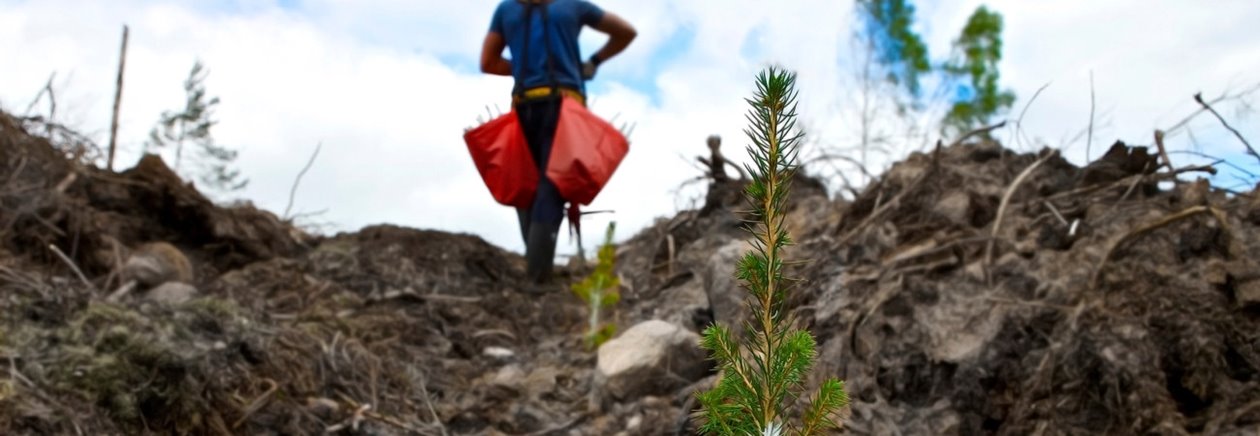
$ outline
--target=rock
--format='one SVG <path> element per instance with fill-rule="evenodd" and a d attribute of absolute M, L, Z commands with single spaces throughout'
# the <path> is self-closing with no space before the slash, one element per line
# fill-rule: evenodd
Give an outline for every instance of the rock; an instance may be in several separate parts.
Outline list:
<path fill-rule="evenodd" d="M 959 191 L 955 191 L 942 197 L 933 207 L 934 212 L 946 218 L 953 223 L 961 225 L 970 225 L 971 198 L 966 192 Z"/>
<path fill-rule="evenodd" d="M 142 245 L 130 256 L 123 267 L 122 274 L 125 280 L 133 280 L 143 287 L 150 287 L 159 285 L 166 282 L 191 282 L 193 278 L 192 264 L 183 252 L 169 243 L 163 242 L 155 242 Z"/>
<path fill-rule="evenodd" d="M 306 409 L 308 411 L 316 416 L 323 418 L 330 418 L 341 408 L 337 402 L 331 399 L 322 397 L 308 397 L 306 400 Z"/>
<path fill-rule="evenodd" d="M 1253 307 L 1260 306 L 1260 279 L 1253 279 L 1251 280 L 1241 281 L 1235 285 L 1235 294 L 1238 304 L 1243 307 Z"/>
<path fill-rule="evenodd" d="M 501 393 L 503 397 L 510 398 L 520 394 L 523 388 L 524 380 L 526 375 L 523 369 L 518 364 L 512 364 L 500 368 L 490 379 L 490 385 Z"/>
<path fill-rule="evenodd" d="M 635 325 L 619 336 L 602 345 L 597 352 L 597 381 L 608 395 L 621 400 L 636 398 L 646 395 L 670 393 L 704 377 L 707 372 L 706 354 L 699 346 L 700 336 L 676 324 L 660 320 L 650 320 Z"/>
<path fill-rule="evenodd" d="M 665 289 L 658 299 L 661 303 L 655 310 L 654 318 L 659 319 L 685 327 L 693 331 L 698 332 L 707 327 L 712 321 L 708 298 L 702 281 L 694 276 L 680 284 Z"/>
<path fill-rule="evenodd" d="M 197 296 L 199 292 L 196 288 L 191 285 L 179 282 L 166 282 L 154 288 L 146 293 L 145 297 L 147 300 L 161 304 L 176 305 L 182 304 Z"/>
<path fill-rule="evenodd" d="M 749 248 L 747 242 L 740 240 L 732 240 L 715 250 L 709 257 L 707 263 L 703 268 L 703 278 L 705 285 L 705 290 L 716 322 L 724 325 L 732 330 L 732 334 L 737 336 L 742 320 L 749 316 L 747 307 L 744 303 L 746 296 L 746 292 L 735 277 L 738 261 L 742 258 Z"/>
<path fill-rule="evenodd" d="M 506 348 L 494 346 L 484 348 L 482 355 L 497 359 L 503 360 L 508 359 L 514 356 L 516 354 L 511 350 Z"/>

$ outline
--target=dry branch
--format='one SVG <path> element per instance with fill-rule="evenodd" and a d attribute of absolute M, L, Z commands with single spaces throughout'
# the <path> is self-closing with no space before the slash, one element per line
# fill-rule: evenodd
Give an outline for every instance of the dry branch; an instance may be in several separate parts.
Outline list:
<path fill-rule="evenodd" d="M 959 137 L 948 146 L 953 147 L 959 145 L 964 141 L 974 136 L 988 133 L 1006 126 L 1006 121 L 1002 121 L 994 125 L 978 128 L 965 133 Z"/>
<path fill-rule="evenodd" d="M 90 282 L 75 263 L 67 255 L 54 245 L 50 244 L 48 246 L 51 251 L 52 251 L 68 266 L 69 266 L 76 275 L 88 289 L 90 289 L 95 292 L 97 290 L 94 284 Z"/>
<path fill-rule="evenodd" d="M 267 404 L 279 388 L 278 383 L 271 379 L 267 378 L 262 381 L 269 386 L 266 390 L 252 401 L 250 403 L 242 415 L 232 426 L 233 429 L 237 429 L 251 416 Z"/>
<path fill-rule="evenodd" d="M 1031 174 L 1039 167 L 1050 159 L 1058 154 L 1057 150 L 1054 150 L 1039 159 L 1019 174 L 1008 188 L 1003 197 L 995 217 L 989 241 L 986 247 L 985 260 L 984 264 L 985 268 L 986 282 L 991 286 L 991 282 L 990 269 L 992 264 L 993 252 L 996 240 L 1001 229 L 1002 222 L 1011 199 L 1018 188 L 1024 181 Z"/>
<path fill-rule="evenodd" d="M 40 91 L 28 106 L 25 112 L 25 116 L 29 117 L 35 106 L 46 93 L 49 95 L 50 109 L 50 114 L 49 119 L 51 120 L 56 108 L 55 97 L 52 90 L 52 85 L 57 73 L 54 71 L 50 76 L 44 87 L 40 89 Z"/>
<path fill-rule="evenodd" d="M 322 142 L 320 142 L 308 160 L 308 161 L 296 177 L 291 189 L 287 206 L 286 207 L 283 216 L 285 220 L 291 219 L 290 213 L 292 208 L 296 192 L 303 177 L 309 170 L 322 149 Z"/>
<path fill-rule="evenodd" d="M 1157 129 L 1154 133 L 1154 140 L 1161 158 L 1164 160 L 1161 166 L 1167 167 L 1169 170 L 1173 170 L 1174 168 L 1164 143 L 1165 132 Z"/>
<path fill-rule="evenodd" d="M 900 201 L 911 192 L 915 191 L 922 182 L 927 179 L 931 172 L 929 171 L 921 175 L 917 178 L 889 201 L 883 204 L 878 207 L 860 223 L 838 240 L 838 246 L 847 245 L 851 239 L 863 231 L 865 227 L 888 211 L 896 205 L 900 204 Z"/>
<path fill-rule="evenodd" d="M 1197 102 L 1205 109 L 1210 112 L 1229 130 L 1244 144 L 1249 154 L 1260 160 L 1260 155 L 1244 137 L 1241 133 L 1229 124 L 1216 110 L 1212 108 L 1210 104 L 1206 102 L 1202 99 L 1201 93 L 1197 93 L 1194 97 L 1196 102 Z"/>
<path fill-rule="evenodd" d="M 1099 282 L 1103 271 L 1116 252 L 1124 243 L 1150 232 L 1170 225 L 1177 222 L 1199 214 L 1211 214 L 1218 222 L 1228 238 L 1232 236 L 1225 214 L 1218 209 L 1207 206 L 1195 206 L 1171 215 L 1127 233 L 1113 243 L 1100 261 L 1090 280 L 1090 289 L 1098 289 Z"/>
<path fill-rule="evenodd" d="M 125 64 L 129 32 L 128 26 L 124 25 L 117 78 L 116 83 L 116 90 L 113 107 L 107 163 L 107 169 L 112 171 L 116 148 L 116 144 L 121 98 L 123 89 Z"/>
<path fill-rule="evenodd" d="M 1094 77 L 1092 69 L 1089 74 L 1090 86 L 1090 116 L 1087 135 L 1086 162 L 1091 159 L 1092 140 L 1094 129 L 1096 101 L 1095 96 Z"/>
<path fill-rule="evenodd" d="M 1016 144 L 1022 144 L 1022 124 L 1025 116 L 1030 107 L 1037 99 L 1040 95 L 1052 83 L 1048 82 L 1039 88 L 1025 105 L 1021 112 L 1019 117 L 1016 122 L 1016 127 L 1014 135 Z"/>

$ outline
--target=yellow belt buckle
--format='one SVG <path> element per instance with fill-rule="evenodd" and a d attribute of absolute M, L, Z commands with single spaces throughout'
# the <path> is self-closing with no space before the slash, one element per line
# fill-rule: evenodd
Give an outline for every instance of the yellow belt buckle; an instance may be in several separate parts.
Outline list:
<path fill-rule="evenodd" d="M 544 97 L 552 95 L 552 87 L 537 87 L 525 90 L 524 94 L 524 98 L 529 99 Z M 566 88 L 559 88 L 560 93 L 571 97 L 578 101 L 581 105 L 585 106 L 585 99 L 579 92 Z M 521 99 L 515 96 L 513 99 L 514 104 L 519 104 Z"/>

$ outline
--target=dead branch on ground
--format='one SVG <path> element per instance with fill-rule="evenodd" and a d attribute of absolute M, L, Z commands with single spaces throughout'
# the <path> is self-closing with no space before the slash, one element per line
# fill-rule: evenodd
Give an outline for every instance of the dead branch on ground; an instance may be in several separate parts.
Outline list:
<path fill-rule="evenodd" d="M 990 269 L 992 264 L 994 247 L 1000 231 L 1002 222 L 1012 197 L 1024 180 L 1043 164 L 1059 153 L 1056 149 L 1052 151 L 1036 161 L 1019 174 L 1008 188 L 1002 199 L 996 215 L 991 233 L 986 248 L 984 267 L 987 285 L 992 286 Z"/>
<path fill-rule="evenodd" d="M 53 244 L 49 244 L 48 247 L 52 251 L 68 266 L 69 266 L 76 275 L 87 288 L 93 291 L 97 291 L 95 285 L 90 282 L 76 264 L 63 252 Z"/>
<path fill-rule="evenodd" d="M 1232 239 L 1232 234 L 1225 214 L 1218 209 L 1208 206 L 1194 206 L 1151 223 L 1130 232 L 1117 239 L 1103 256 L 1090 279 L 1090 289 L 1094 290 L 1098 289 L 1099 282 L 1103 271 L 1113 257 L 1115 252 L 1125 243 L 1152 231 L 1165 227 L 1177 222 L 1199 214 L 1210 214 L 1216 219 L 1224 232 L 1226 237 Z"/>

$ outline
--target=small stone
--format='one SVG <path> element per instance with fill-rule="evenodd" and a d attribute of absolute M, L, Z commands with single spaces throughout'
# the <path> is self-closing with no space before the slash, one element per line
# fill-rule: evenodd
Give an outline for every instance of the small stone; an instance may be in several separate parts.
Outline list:
<path fill-rule="evenodd" d="M 1235 288 L 1235 293 L 1238 304 L 1243 307 L 1251 307 L 1260 306 L 1260 279 L 1253 279 L 1236 283 Z"/>
<path fill-rule="evenodd" d="M 946 195 L 937 202 L 933 207 L 933 211 L 948 219 L 955 224 L 964 225 L 969 224 L 970 220 L 971 200 L 969 196 L 966 192 L 956 191 Z"/>
<path fill-rule="evenodd" d="M 145 298 L 155 303 L 170 305 L 179 305 L 188 301 L 197 296 L 198 292 L 197 288 L 187 284 L 179 282 L 166 282 L 154 288 L 146 293 Z"/>
<path fill-rule="evenodd" d="M 633 431 L 638 429 L 642 424 L 642 415 L 636 414 L 627 420 L 626 427 L 625 427 L 627 431 Z"/>
<path fill-rule="evenodd" d="M 502 360 L 508 359 L 514 356 L 516 354 L 511 350 L 503 347 L 492 346 L 486 347 L 483 351 L 483 355 L 489 357 Z"/>
<path fill-rule="evenodd" d="M 501 368 L 498 370 L 491 381 L 493 385 L 506 388 L 513 390 L 518 390 L 526 375 L 522 368 L 519 365 L 513 364 Z"/>
<path fill-rule="evenodd" d="M 308 397 L 306 401 L 306 408 L 313 414 L 317 416 L 326 418 L 331 416 L 341 408 L 338 403 L 331 399 L 320 397 Z"/>

